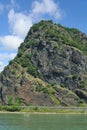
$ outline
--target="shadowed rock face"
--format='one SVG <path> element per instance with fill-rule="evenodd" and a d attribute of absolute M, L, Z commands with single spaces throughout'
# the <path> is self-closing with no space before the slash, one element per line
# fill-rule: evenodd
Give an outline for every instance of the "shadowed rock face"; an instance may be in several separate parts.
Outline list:
<path fill-rule="evenodd" d="M 76 89 L 74 88 L 78 87 L 78 82 L 80 82 L 81 78 L 80 78 L 82 74 L 84 74 L 86 71 L 86 62 L 87 62 L 85 58 L 79 50 L 75 50 L 75 48 L 71 47 L 70 47 L 67 45 L 62 45 L 62 48 L 58 48 L 55 50 L 52 43 L 51 42 L 48 44 L 52 44 L 49 46 L 47 43 L 46 45 L 42 50 L 38 50 L 38 53 L 39 55 L 35 57 L 32 57 L 31 60 L 33 64 L 38 67 L 38 71 L 39 71 L 41 75 L 42 73 L 42 79 L 47 82 L 50 83 L 61 84 L 59 85 L 63 84 L 67 87 L 71 89 Z"/>
<path fill-rule="evenodd" d="M 58 24 L 53 24 L 52 21 L 42 21 L 39 23 L 34 25 L 30 30 L 24 41 L 19 48 L 18 53 L 14 60 L 9 62 L 9 64 L 0 75 L 0 100 L 1 104 L 8 104 L 8 100 L 12 97 L 13 102 L 16 103 L 16 99 L 20 99 L 22 105 L 26 105 L 30 104 L 35 105 L 62 105 L 66 106 L 71 105 L 78 105 L 82 103 L 80 100 L 84 99 L 83 100 L 83 103 L 87 103 L 86 99 L 87 99 L 87 62 L 87 36 L 83 33 L 76 29 L 70 29 L 62 26 Z"/>

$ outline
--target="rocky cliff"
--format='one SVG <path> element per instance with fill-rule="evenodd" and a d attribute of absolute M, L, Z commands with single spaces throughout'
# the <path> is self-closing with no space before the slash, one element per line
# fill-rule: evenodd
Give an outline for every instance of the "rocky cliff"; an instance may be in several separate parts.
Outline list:
<path fill-rule="evenodd" d="M 37 24 L 33 25 L 30 30 L 24 41 L 21 45 L 18 50 L 18 53 L 14 60 L 10 61 L 9 64 L 0 75 L 0 103 L 2 104 L 6 104 L 11 105 L 18 102 L 22 105 L 44 105 L 51 106 L 55 105 L 70 106 L 75 106 L 82 105 L 87 103 L 87 36 L 83 33 L 78 30 L 77 29 L 64 27 L 59 24 L 55 24 L 50 21 L 42 21 Z"/>

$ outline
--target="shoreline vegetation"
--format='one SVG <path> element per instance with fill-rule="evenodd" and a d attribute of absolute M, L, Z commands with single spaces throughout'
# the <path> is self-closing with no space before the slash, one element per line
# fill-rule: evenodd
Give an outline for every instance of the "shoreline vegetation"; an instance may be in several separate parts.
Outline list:
<path fill-rule="evenodd" d="M 43 106 L 0 106 L 0 113 L 25 113 L 40 114 L 87 114 L 87 107 L 63 107 L 59 106 L 61 107 L 55 106 L 51 107 Z"/>

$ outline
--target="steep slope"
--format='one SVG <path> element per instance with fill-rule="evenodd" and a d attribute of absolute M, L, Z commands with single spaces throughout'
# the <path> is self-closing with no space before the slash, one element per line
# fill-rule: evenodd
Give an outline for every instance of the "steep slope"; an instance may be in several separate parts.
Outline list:
<path fill-rule="evenodd" d="M 39 23 L 34 25 L 30 30 L 24 41 L 21 45 L 18 50 L 18 53 L 14 60 L 10 61 L 9 65 L 8 65 L 0 75 L 0 100 L 1 104 L 10 104 L 10 105 L 15 103 L 18 101 L 23 105 L 49 105 L 47 106 L 54 105 L 62 105 L 66 106 L 71 105 L 79 105 L 84 103 L 85 105 L 87 102 L 87 49 L 87 36 L 83 33 L 78 30 L 73 28 L 71 29 L 61 26 L 62 25 L 52 23 L 52 21 L 42 21 Z"/>

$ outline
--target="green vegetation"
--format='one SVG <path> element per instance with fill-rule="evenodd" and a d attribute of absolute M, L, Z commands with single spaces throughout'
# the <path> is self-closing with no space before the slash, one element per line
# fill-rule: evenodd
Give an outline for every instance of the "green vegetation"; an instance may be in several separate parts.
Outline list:
<path fill-rule="evenodd" d="M 81 106 L 84 104 L 84 100 L 82 99 L 81 98 L 78 102 L 80 107 Z"/>
<path fill-rule="evenodd" d="M 31 66 L 29 66 L 27 72 L 35 77 L 37 77 L 37 71 L 35 67 Z"/>
<path fill-rule="evenodd" d="M 73 113 L 71 114 L 76 113 L 78 113 L 76 114 L 81 113 L 87 113 L 87 108 L 85 107 L 55 107 L 57 106 L 53 107 L 54 106 L 50 107 L 48 107 L 44 106 L 46 107 L 42 106 L 0 106 L 0 111 L 7 112 L 7 111 L 12 112 L 29 112 L 36 113 L 34 112 L 39 113 L 45 113 L 43 114 L 48 113 L 64 113 L 62 114 L 67 113 L 71 113 L 69 114 Z"/>
<path fill-rule="evenodd" d="M 41 92 L 41 91 L 46 94 L 50 95 L 51 93 L 51 88 L 49 87 L 45 87 L 41 84 L 38 84 L 36 87 L 36 91 Z"/>
<path fill-rule="evenodd" d="M 35 77 L 39 77 L 39 74 L 36 67 L 31 64 L 28 66 L 27 72 Z"/>
<path fill-rule="evenodd" d="M 13 106 L 15 105 L 11 106 L 0 106 L 0 111 L 6 111 L 13 112 L 17 111 L 17 112 L 21 111 L 21 107 L 17 106 Z"/>
<path fill-rule="evenodd" d="M 87 80 L 83 80 L 85 81 L 82 81 L 80 86 L 82 87 L 80 88 L 85 88 L 87 85 Z"/>
<path fill-rule="evenodd" d="M 73 75 L 72 76 L 73 80 L 76 80 L 78 77 L 79 76 L 75 74 Z"/>
<path fill-rule="evenodd" d="M 86 93 L 87 87 L 87 65 L 86 67 L 87 61 L 86 63 L 87 57 L 86 59 L 87 51 L 87 36 L 78 30 L 73 28 L 71 29 L 64 27 L 59 24 L 53 24 L 52 21 L 41 21 L 40 23 L 36 24 L 32 27 L 31 28 L 27 36 L 24 41 L 21 45 L 18 50 L 18 53 L 14 60 L 10 61 L 9 64 L 0 75 L 1 93 L 2 102 L 4 98 L 4 93 L 8 94 L 5 96 L 9 98 L 4 101 L 9 105 L 4 108 L 5 110 L 16 111 L 18 108 L 19 112 L 21 109 L 25 110 L 20 107 L 17 107 L 22 104 L 24 105 L 29 104 L 30 98 L 31 100 L 30 104 L 31 103 L 32 105 L 35 101 L 35 104 L 37 104 L 38 96 L 40 97 L 41 95 L 40 103 L 38 100 L 38 104 L 43 104 L 47 103 L 47 105 L 55 105 L 60 106 L 58 105 L 68 106 L 72 105 L 81 106 L 85 104 L 86 104 L 87 92 Z M 32 111 L 51 111 L 47 108 L 43 110 L 37 106 L 33 108 L 32 107 Z M 24 96 L 24 100 L 14 96 L 19 95 Z M 44 103 L 44 99 L 47 99 L 47 102 Z M 32 98 L 33 94 L 33 93 L 34 91 L 34 98 Z M 12 96 L 8 96 L 10 92 Z M 34 99 L 37 98 L 36 100 Z M 76 92 L 77 89 L 77 93 Z"/>
<path fill-rule="evenodd" d="M 19 106 L 20 106 L 22 102 L 22 101 L 23 100 L 18 97 L 16 97 L 15 101 L 12 96 L 9 96 L 7 102 L 8 106 L 14 106 L 12 107 Z"/>
<path fill-rule="evenodd" d="M 32 27 L 30 31 L 33 29 L 34 32 L 38 31 L 38 29 L 46 28 L 48 26 L 46 25 L 50 23 L 51 25 L 53 23 L 52 20 L 44 21 L 43 19 L 40 23 L 36 24 Z M 41 27 L 43 28 L 40 28 Z"/>
<path fill-rule="evenodd" d="M 14 97 L 10 96 L 9 95 L 8 99 L 7 103 L 8 101 L 8 106 L 14 105 L 13 104 L 13 98 Z"/>
<path fill-rule="evenodd" d="M 58 43 L 57 41 L 55 45 L 54 43 L 54 50 L 56 50 L 60 47 L 58 46 L 62 46 L 62 44 L 64 44 L 75 47 L 79 49 L 85 53 L 87 53 L 87 44 L 83 44 L 83 40 L 86 38 L 84 37 L 82 41 L 80 37 L 81 33 L 79 30 L 78 30 L 74 28 L 70 29 L 71 28 L 63 27 L 63 26 L 59 24 L 58 25 L 56 24 L 52 24 L 54 23 L 50 20 L 46 21 L 42 20 L 40 23 L 36 24 L 32 27 L 31 26 L 30 32 L 32 32 L 33 29 L 33 32 L 37 32 L 35 35 L 36 39 L 31 35 L 31 33 L 30 34 L 31 36 L 29 40 L 28 36 L 27 35 L 25 42 L 27 43 L 25 44 L 22 43 L 19 49 L 18 54 L 16 60 L 16 62 L 21 64 L 23 68 L 24 67 L 27 68 L 27 72 L 34 76 L 35 77 L 40 77 L 40 78 L 42 77 L 41 74 L 39 74 L 36 66 L 33 66 L 32 62 L 31 61 L 32 56 L 34 55 L 35 56 L 39 55 L 38 50 L 37 52 L 37 48 L 34 54 L 32 55 L 29 51 L 29 48 L 30 50 L 33 45 L 34 48 L 39 46 L 40 42 L 37 39 L 38 39 L 38 35 L 39 35 L 38 32 L 38 31 L 42 31 L 41 32 L 41 36 L 40 37 L 44 38 L 46 36 L 44 35 L 49 36 L 49 41 L 52 40 L 54 39 L 52 38 L 56 38 L 58 39 Z M 77 76 L 73 76 L 74 80 L 76 77 Z M 13 71 L 13 74 L 15 74 L 15 71 Z M 28 50 L 28 52 L 25 51 Z"/>
<path fill-rule="evenodd" d="M 23 51 L 21 50 L 20 49 L 17 56 L 20 57 L 23 55 Z"/>
<path fill-rule="evenodd" d="M 62 83 L 59 85 L 63 88 L 65 88 L 65 85 Z"/>

